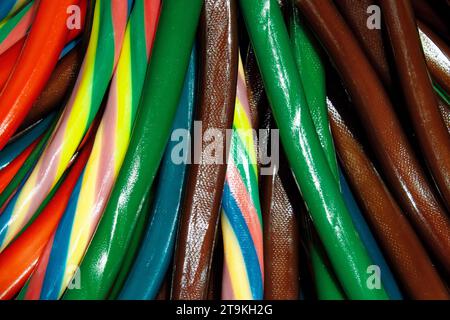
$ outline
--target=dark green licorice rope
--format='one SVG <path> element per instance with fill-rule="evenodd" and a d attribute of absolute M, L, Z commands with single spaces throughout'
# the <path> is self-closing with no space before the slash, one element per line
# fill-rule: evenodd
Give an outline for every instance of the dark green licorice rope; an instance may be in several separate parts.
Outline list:
<path fill-rule="evenodd" d="M 141 100 L 129 147 L 122 167 L 107 206 L 94 237 L 80 267 L 82 278 L 80 290 L 68 290 L 63 299 L 106 299 L 120 271 L 138 217 L 136 213 L 145 202 L 159 166 L 170 132 L 183 85 L 195 36 L 203 0 L 164 0 L 157 32 Z"/>
<path fill-rule="evenodd" d="M 326 100 L 326 90 L 325 71 L 318 51 L 316 47 L 311 33 L 300 20 L 298 13 L 298 9 L 292 4 L 293 10 L 290 22 L 290 32 L 291 46 L 301 79 L 311 115 L 313 121 L 322 147 L 334 177 L 339 184 L 339 173 L 337 163 L 336 154 L 329 124 Z"/>
<path fill-rule="evenodd" d="M 347 296 L 351 299 L 388 299 L 384 288 L 372 289 L 367 286 L 367 280 L 370 275 L 366 271 L 372 263 L 355 229 L 340 192 L 338 184 L 330 168 L 320 142 L 312 119 L 291 48 L 287 30 L 280 9 L 276 0 L 240 0 L 241 11 L 255 51 L 271 107 L 280 131 L 280 136 L 290 164 L 312 217 L 315 226 L 323 243 L 334 269 Z"/>
<path fill-rule="evenodd" d="M 307 28 L 300 20 L 298 10 L 292 2 L 292 4 L 289 27 L 291 46 L 300 76 L 311 116 L 322 147 L 333 175 L 339 184 L 339 173 L 337 163 L 336 154 L 329 124 L 326 102 L 326 89 L 325 72 L 318 49 L 311 32 Z M 313 268 L 317 294 L 320 300 L 341 300 L 345 298 L 336 279 L 332 275 L 332 271 L 324 259 L 324 254 L 319 246 L 318 239 L 310 239 L 310 245 L 311 263 Z"/>

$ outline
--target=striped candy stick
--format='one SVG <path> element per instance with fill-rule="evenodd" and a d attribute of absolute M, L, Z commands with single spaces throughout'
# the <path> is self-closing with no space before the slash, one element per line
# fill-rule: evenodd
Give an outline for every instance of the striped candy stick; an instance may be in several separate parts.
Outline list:
<path fill-rule="evenodd" d="M 67 205 L 78 178 L 83 170 L 85 166 L 91 150 L 93 138 L 90 141 L 77 156 L 76 160 L 69 170 L 62 183 L 42 210 L 42 212 L 34 222 L 14 241 L 0 255 L 0 299 L 11 299 L 21 288 L 33 271 L 46 244 L 53 233 Z"/>
<path fill-rule="evenodd" d="M 29 0 L 4 0 L 0 1 L 0 22 L 3 22 L 3 20 L 13 15 L 20 10 L 28 3 L 31 1 Z"/>
<path fill-rule="evenodd" d="M 25 184 L 31 173 L 38 157 L 35 153 L 39 154 L 51 134 L 51 130 L 42 136 L 37 142 L 38 142 L 29 156 L 24 162 L 23 166 L 19 169 L 19 173 L 23 170 L 22 174 L 24 178 L 17 181 L 12 181 L 7 187 L 8 190 L 13 182 L 17 185 L 17 189 L 5 193 L 10 193 L 10 194 L 5 201 L 5 203 L 1 208 L 2 214 L 1 218 L 7 220 L 11 219 L 15 205 L 23 191 Z M 23 233 L 35 220 L 40 215 L 42 210 L 48 203 L 47 201 L 52 198 L 54 194 L 58 189 L 62 181 L 58 181 L 52 188 L 48 194 L 43 200 L 36 210 L 36 211 L 30 218 L 21 230 L 13 237 L 12 242 Z M 98 121 L 95 121 L 89 129 L 84 139 L 80 144 L 80 151 L 88 143 L 92 143 L 92 136 L 95 132 L 98 126 Z M 78 158 L 78 152 L 69 160 L 68 167 Z M 7 234 L 2 230 L 0 230 L 0 234 Z M 6 198 L 3 193 L 0 195 L 4 198 Z M 9 247 L 5 244 L 5 248 Z"/>
<path fill-rule="evenodd" d="M 120 57 L 110 89 L 108 103 L 97 133 L 92 153 L 89 159 L 78 190 L 78 198 L 73 198 L 73 205 L 69 207 L 62 220 L 48 250 L 49 257 L 45 259 L 45 263 L 38 265 L 38 271 L 32 278 L 32 283 L 42 283 L 41 289 L 38 296 L 28 294 L 25 298 L 57 299 L 62 295 L 73 276 L 83 256 L 103 211 L 126 152 L 145 76 L 145 66 L 149 59 L 158 17 L 160 2 L 153 0 L 137 0 L 133 9 L 125 36 Z M 37 291 L 31 285 L 31 289 L 37 295 Z"/>
<path fill-rule="evenodd" d="M 48 144 L 40 159 L 24 186 L 8 218 L 0 215 L 0 252 L 29 220 L 45 197 L 61 177 L 86 132 L 96 115 L 118 60 L 125 31 L 129 9 L 129 0 L 115 0 L 109 1 L 101 0 L 96 2 L 93 24 L 88 49 L 74 89 L 66 107 Z"/>
<path fill-rule="evenodd" d="M 79 5 L 80 0 L 61 0 L 56 2 L 51 0 L 40 0 L 32 26 L 23 47 L 12 71 L 4 87 L 0 93 L 0 150 L 4 147 L 23 122 L 48 81 L 69 36 L 68 19 L 67 9 L 72 6 Z"/>
<path fill-rule="evenodd" d="M 0 55 L 24 37 L 28 30 L 34 18 L 35 13 L 38 5 L 32 2 L 23 8 L 14 16 L 9 19 L 4 21 L 0 23 Z"/>
<path fill-rule="evenodd" d="M 30 173 L 33 169 L 38 161 L 38 160 L 45 148 L 51 136 L 52 132 L 56 125 L 56 121 L 54 121 L 51 126 L 41 137 L 37 142 L 36 146 L 31 150 L 22 163 L 16 171 L 13 177 L 7 182 L 2 181 L 3 185 L 2 190 L 0 194 L 0 212 L 3 212 L 5 208 L 8 204 L 10 199 L 17 191 L 20 185 L 23 185 L 23 182 L 28 178 Z"/>
<path fill-rule="evenodd" d="M 23 30 L 17 33 L 16 33 L 14 29 L 10 32 L 15 34 L 14 39 L 6 41 L 6 39 L 2 44 L 0 40 L 0 52 L 4 50 L 4 52 L 0 54 L 0 92 L 5 85 L 17 61 L 22 53 L 26 38 L 25 36 L 28 29 L 22 33 Z M 81 0 L 80 5 L 81 25 L 80 29 L 76 28 L 69 31 L 65 48 L 61 52 L 59 59 L 62 59 L 67 53 L 73 49 L 76 44 L 81 40 L 76 38 L 84 32 L 85 22 L 87 11 L 87 0 Z M 1 31 L 0 29 L 0 39 L 2 38 Z"/>
<path fill-rule="evenodd" d="M 8 185 L 13 179 L 19 171 L 25 162 L 42 138 L 42 136 L 32 143 L 6 167 L 0 170 L 0 195 Z"/>
<path fill-rule="evenodd" d="M 0 55 L 7 51 L 12 47 L 17 44 L 22 48 L 26 36 L 34 20 L 39 3 L 32 1 L 24 7 L 13 17 L 0 23 Z M 72 41 L 74 39 L 83 31 L 84 27 L 87 8 L 87 0 L 81 0 L 79 4 L 80 12 L 80 21 L 81 29 L 76 28 L 69 31 L 68 42 Z"/>
<path fill-rule="evenodd" d="M 0 170 L 7 166 L 18 156 L 31 144 L 41 136 L 51 125 L 55 116 L 54 112 L 48 116 L 37 123 L 31 128 L 19 136 L 8 144 L 4 149 L 0 151 Z"/>
<path fill-rule="evenodd" d="M 263 299 L 263 257 L 262 220 L 258 192 L 258 174 L 255 145 L 252 131 L 251 118 L 244 71 L 241 59 L 239 59 L 239 70 L 231 147 L 228 162 L 226 178 L 222 203 L 222 225 L 224 248 L 224 272 L 222 286 L 222 299 Z"/>
<path fill-rule="evenodd" d="M 169 136 L 175 110 L 180 96 L 198 21 L 203 1 L 199 0 L 165 0 L 162 7 L 153 49 L 142 92 L 142 96 L 129 145 L 125 158 L 98 227 L 80 266 L 80 271 L 83 276 L 82 287 L 78 290 L 68 290 L 62 299 L 103 299 L 108 297 L 122 266 L 139 219 L 143 213 L 142 208 L 146 203 L 150 189 L 160 163 Z"/>
<path fill-rule="evenodd" d="M 83 170 L 75 185 L 64 213 L 64 215 L 59 224 L 57 230 L 53 232 L 40 257 L 36 268 L 23 291 L 20 295 L 24 295 L 24 299 L 31 300 L 36 300 L 40 299 L 42 290 L 49 291 L 44 285 L 44 281 L 48 265 L 49 259 L 56 255 L 61 253 L 61 251 L 53 254 L 51 249 L 56 245 L 63 247 L 67 246 L 67 243 L 59 243 L 55 242 L 55 238 L 60 234 L 60 227 L 65 221 L 65 217 L 69 214 L 73 214 L 74 208 L 79 198 L 79 193 L 82 180 L 85 174 L 86 170 Z M 50 270 L 54 272 L 58 270 Z"/>

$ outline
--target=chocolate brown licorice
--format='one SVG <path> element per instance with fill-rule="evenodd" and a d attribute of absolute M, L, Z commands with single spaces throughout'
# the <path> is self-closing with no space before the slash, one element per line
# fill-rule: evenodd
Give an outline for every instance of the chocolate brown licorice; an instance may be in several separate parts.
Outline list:
<path fill-rule="evenodd" d="M 420 36 L 428 68 L 433 78 L 442 88 L 447 94 L 450 94 L 450 49 L 445 42 L 434 33 L 428 26 L 417 20 L 417 24 L 419 28 L 419 36 Z"/>
<path fill-rule="evenodd" d="M 450 28 L 448 23 L 436 9 L 436 1 L 437 3 L 441 2 L 444 10 L 441 14 L 445 14 L 445 6 L 449 7 L 448 6 L 448 2 L 439 0 L 435 1 L 425 0 L 412 0 L 412 4 L 414 9 L 415 16 L 427 24 L 432 28 L 434 32 L 438 33 L 441 37 L 447 41 L 450 41 Z"/>
<path fill-rule="evenodd" d="M 297 214 L 287 194 L 287 190 L 277 172 L 274 175 L 262 177 L 262 188 L 261 192 L 263 219 L 264 217 L 264 231 L 265 275 L 264 298 L 270 300 L 295 300 L 299 298 L 299 240 Z M 289 186 L 296 188 L 294 184 Z"/>
<path fill-rule="evenodd" d="M 172 294 L 172 299 L 203 299 L 207 298 L 212 255 L 217 226 L 226 170 L 226 148 L 223 148 L 223 153 L 218 155 L 223 164 L 197 164 L 203 159 L 196 159 L 189 169 L 185 198 L 178 237 L 174 263 Z M 201 66 L 200 77 L 199 105 L 195 119 L 202 121 L 201 133 L 194 130 L 194 134 L 199 134 L 203 137 L 208 129 L 215 129 L 220 131 L 223 139 L 215 142 L 225 147 L 226 130 L 231 128 L 233 117 L 236 87 L 238 60 L 237 21 L 236 2 L 232 0 L 206 0 L 203 11 L 200 36 L 201 40 L 200 59 Z M 204 147 L 208 145 L 208 141 L 202 142 L 201 149 L 206 151 Z"/>
<path fill-rule="evenodd" d="M 54 110 L 60 107 L 68 93 L 74 84 L 82 61 L 84 52 L 83 51 L 81 45 L 80 44 L 59 61 L 46 86 L 34 104 L 21 126 L 19 130 L 25 128 L 30 125 L 41 119 Z"/>
<path fill-rule="evenodd" d="M 341 283 L 349 297 L 353 299 L 388 299 L 387 293 L 381 285 L 378 290 L 370 290 L 365 279 L 368 266 L 374 264 L 357 233 L 341 193 L 327 161 L 321 145 L 312 119 L 294 57 L 291 51 L 288 33 L 279 7 L 275 0 L 266 0 L 250 1 L 240 0 L 240 8 L 256 55 L 267 94 L 276 122 L 280 130 L 280 136 L 287 157 L 324 246 Z"/>
<path fill-rule="evenodd" d="M 450 137 L 440 116 L 436 98 L 427 69 L 412 8 L 408 0 L 381 0 L 381 5 L 391 44 L 401 85 L 413 126 L 423 155 L 446 204 L 450 207 Z"/>
<path fill-rule="evenodd" d="M 345 97 L 339 96 L 335 88 L 334 92 L 329 92 L 328 108 L 330 117 L 331 126 L 336 147 L 343 167 L 359 201 L 373 230 L 377 235 L 381 245 L 390 261 L 397 276 L 409 296 L 414 299 L 446 299 L 450 298 L 448 291 L 439 276 L 418 237 L 385 185 L 363 148 L 354 135 L 347 119 L 349 110 Z"/>
<path fill-rule="evenodd" d="M 367 132 L 371 144 L 382 168 L 382 173 L 386 178 L 403 208 L 409 215 L 414 224 L 447 271 L 450 271 L 450 222 L 445 210 L 433 193 L 423 170 L 420 166 L 394 112 L 390 100 L 373 68 L 368 61 L 349 28 L 332 3 L 328 0 L 315 1 L 307 0 L 296 0 L 297 5 L 308 21 L 335 64 L 346 86 L 355 105 L 355 109 Z"/>
<path fill-rule="evenodd" d="M 356 37 L 366 56 L 379 75 L 386 87 L 390 89 L 392 86 L 392 81 L 383 41 L 381 30 L 377 29 L 370 29 L 367 27 L 367 23 L 369 15 L 367 11 L 370 6 L 376 4 L 375 0 L 335 0 L 336 7 L 337 7 Z"/>
<path fill-rule="evenodd" d="M 450 110 L 449 105 L 447 105 L 439 96 L 438 98 L 438 103 L 440 112 L 445 124 L 446 124 L 447 130 L 449 133 L 450 135 Z"/>

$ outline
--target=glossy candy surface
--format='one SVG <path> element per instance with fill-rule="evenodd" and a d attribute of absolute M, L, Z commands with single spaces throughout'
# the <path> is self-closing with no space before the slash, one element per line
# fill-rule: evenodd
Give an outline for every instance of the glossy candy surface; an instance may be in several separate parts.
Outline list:
<path fill-rule="evenodd" d="M 193 113 L 196 100 L 195 97 L 197 89 L 197 73 L 198 59 L 196 47 L 192 52 L 182 94 L 173 125 L 171 139 L 167 146 L 161 165 L 155 194 L 145 235 L 133 266 L 129 273 L 118 299 L 140 299 L 144 300 L 155 299 L 168 271 L 175 247 L 176 233 L 178 227 L 184 192 L 185 183 L 189 159 L 187 153 L 190 143 L 187 133 L 192 134 L 193 118 Z M 175 163 L 172 159 L 173 154 L 178 150 L 180 159 Z M 175 149 L 177 145 L 184 150 Z"/>
<path fill-rule="evenodd" d="M 33 284 L 37 281 L 42 283 L 42 288 L 39 294 L 40 299 L 57 299 L 62 295 L 77 269 L 93 235 L 101 216 L 125 155 L 140 96 L 146 69 L 137 67 L 147 63 L 151 49 L 153 37 L 159 12 L 159 3 L 152 0 L 136 0 L 129 21 L 118 63 L 109 91 L 108 101 L 101 121 L 97 130 L 94 145 L 78 188 L 78 196 L 71 200 L 73 203 L 70 209 L 66 211 L 53 239 L 53 245 L 46 263 L 46 267 L 39 265 L 37 275 L 31 278 Z M 33 290 L 30 285 L 27 290 Z M 28 293 L 25 298 L 29 297 Z"/>
<path fill-rule="evenodd" d="M 298 73 L 293 56 L 289 49 L 289 41 L 286 28 L 283 23 L 281 13 L 276 1 L 267 0 L 261 0 L 251 4 L 246 1 L 240 1 L 242 12 L 252 41 L 275 118 L 280 129 L 281 140 L 285 148 L 288 158 L 319 233 L 338 276 L 344 289 L 350 298 L 371 299 L 387 299 L 384 289 L 374 290 L 369 290 L 364 280 L 367 268 L 372 262 L 358 236 L 339 190 L 338 184 L 332 174 L 320 145 L 303 91 Z"/>
<path fill-rule="evenodd" d="M 74 89 L 64 111 L 61 116 L 49 142 L 18 197 L 17 201 L 11 211 L 11 216 L 7 218 L 2 216 L 0 220 L 0 239 L 3 248 L 11 239 L 26 224 L 42 201 L 64 172 L 96 115 L 118 60 L 126 25 L 128 13 L 128 2 L 124 0 L 116 0 L 114 1 L 97 1 L 89 46 Z"/>
<path fill-rule="evenodd" d="M 139 217 L 135 214 L 144 204 L 158 169 L 170 131 L 180 96 L 188 64 L 200 12 L 203 2 L 198 0 L 187 3 L 181 0 L 168 0 L 163 3 L 151 59 L 133 132 L 127 154 L 106 208 L 98 228 L 80 267 L 81 272 L 85 275 L 84 281 L 80 290 L 73 290 L 66 293 L 64 299 L 98 299 L 106 297 L 118 273 L 134 228 Z M 105 262 L 99 264 L 99 259 Z"/>
<path fill-rule="evenodd" d="M 251 113 L 248 96 L 244 70 L 241 58 L 239 64 L 232 137 L 222 201 L 222 210 L 221 223 L 224 246 L 224 265 L 222 285 L 222 300 L 259 300 L 263 299 L 264 277 L 264 266 L 262 224 L 262 218 L 258 190 L 258 173 L 256 147 L 255 140 L 256 136 L 252 129 L 252 119 L 255 115 Z"/>
<path fill-rule="evenodd" d="M 5 146 L 8 140 L 19 126 L 47 81 L 58 60 L 60 54 L 69 36 L 69 30 L 67 27 L 67 7 L 71 5 L 79 5 L 79 0 L 67 0 L 59 1 L 57 6 L 54 1 L 42 0 L 39 4 L 34 22 L 21 54 L 14 70 L 5 86 L 0 93 L 0 151 Z"/>
<path fill-rule="evenodd" d="M 447 1 L 436 0 L 295 0 L 0 0 L 0 300 L 97 300 L 204 300 L 379 300 L 424 299 L 450 300 L 448 281 L 450 274 L 450 151 L 450 33 L 446 21 Z M 196 311 L 183 301 L 183 312 Z"/>

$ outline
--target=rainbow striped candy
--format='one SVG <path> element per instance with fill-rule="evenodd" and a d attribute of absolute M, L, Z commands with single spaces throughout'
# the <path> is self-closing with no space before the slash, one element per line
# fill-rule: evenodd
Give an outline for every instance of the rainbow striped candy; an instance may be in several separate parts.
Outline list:
<path fill-rule="evenodd" d="M 55 116 L 54 112 L 45 118 L 41 120 L 21 135 L 6 145 L 4 149 L 0 151 L 0 170 L 6 167 L 30 145 L 35 141 L 43 134 L 44 134 L 51 125 Z"/>
<path fill-rule="evenodd" d="M 7 50 L 11 47 L 18 41 L 24 37 L 29 29 L 34 18 L 38 5 L 32 2 L 23 8 L 13 17 L 0 23 L 0 54 L 4 53 Z"/>
<path fill-rule="evenodd" d="M 13 15 L 18 11 L 25 5 L 31 1 L 29 0 L 1 0 L 0 3 L 0 22 L 4 22 L 2 21 Z"/>
<path fill-rule="evenodd" d="M 131 4 L 126 0 L 98 0 L 96 4 L 92 29 L 88 49 L 72 94 L 47 146 L 30 176 L 26 182 L 11 211 L 11 215 L 7 218 L 0 217 L 0 251 L 8 244 L 19 231 L 23 228 L 50 191 L 56 184 L 65 170 L 96 115 L 116 66 L 121 49 Z"/>
<path fill-rule="evenodd" d="M 241 59 L 239 59 L 239 69 L 232 137 L 223 196 L 221 222 L 223 234 L 224 252 L 224 268 L 222 286 L 222 298 L 227 300 L 234 299 L 263 299 L 263 254 L 262 219 L 258 191 L 258 174 L 255 143 L 252 130 L 251 117 L 244 71 Z"/>
<path fill-rule="evenodd" d="M 49 259 L 54 257 L 55 254 L 50 255 L 53 245 L 59 245 L 64 247 L 65 243 L 59 243 L 55 242 L 55 238 L 57 238 L 60 234 L 60 228 L 52 235 L 41 256 L 39 260 L 39 263 L 37 268 L 30 279 L 28 284 L 20 294 L 26 296 L 23 298 L 30 300 L 39 298 L 39 293 L 43 290 L 48 291 L 49 284 L 44 285 L 44 279 L 46 268 L 42 268 L 42 266 L 47 266 Z M 81 182 L 85 173 L 85 169 L 84 169 L 78 180 L 76 185 L 69 200 L 68 204 L 66 208 L 65 215 L 73 213 L 74 209 L 79 198 L 80 192 L 80 188 Z M 59 225 L 64 224 L 64 218 Z M 52 272 L 57 272 L 57 270 L 49 270 Z M 61 251 L 56 253 L 56 255 L 61 253 Z"/>
<path fill-rule="evenodd" d="M 60 223 L 55 235 L 45 251 L 46 255 L 37 268 L 37 272 L 33 276 L 28 290 L 32 290 L 33 294 L 27 294 L 25 298 L 57 299 L 63 294 L 78 267 L 104 209 L 126 153 L 145 77 L 147 63 L 149 59 L 159 11 L 159 7 L 154 5 L 155 0 L 136 0 L 125 35 L 120 58 L 111 85 L 106 109 L 96 135 L 92 152 L 80 181 L 75 189 L 71 202 Z M 40 291 L 34 287 L 39 283 Z"/>

